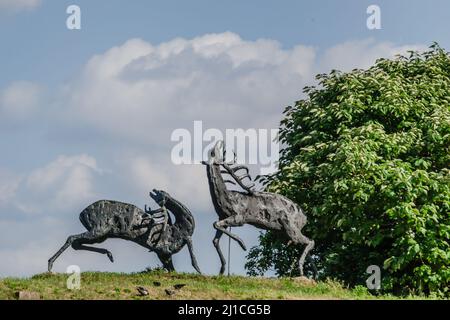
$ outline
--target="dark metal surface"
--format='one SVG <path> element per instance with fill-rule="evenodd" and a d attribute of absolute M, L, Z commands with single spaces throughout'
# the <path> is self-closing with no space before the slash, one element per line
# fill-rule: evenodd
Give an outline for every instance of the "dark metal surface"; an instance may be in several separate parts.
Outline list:
<path fill-rule="evenodd" d="M 216 232 L 213 242 L 221 261 L 220 275 L 224 273 L 226 262 L 219 245 L 219 240 L 224 233 L 239 243 L 242 248 L 246 250 L 244 242 L 236 235 L 229 232 L 226 228 L 241 226 L 245 224 L 249 224 L 261 229 L 277 231 L 287 236 L 292 244 L 302 244 L 306 246 L 299 260 L 299 272 L 303 276 L 303 266 L 307 255 L 314 246 L 314 242 L 303 235 L 301 231 L 307 221 L 306 216 L 297 204 L 282 195 L 273 193 L 254 191 L 252 185 L 248 186 L 244 183 L 244 179 L 249 178 L 248 169 L 244 166 L 232 166 L 224 162 L 225 156 L 223 141 L 219 141 L 210 151 L 208 161 L 203 161 L 207 168 L 207 174 L 210 192 L 213 204 L 220 219 L 213 224 Z M 223 179 L 222 174 L 229 174 L 237 184 L 242 187 L 244 191 L 228 190 L 226 186 L 227 181 Z M 236 173 L 241 170 L 245 170 L 244 174 L 240 176 Z"/>
<path fill-rule="evenodd" d="M 66 242 L 55 255 L 48 260 L 48 271 L 51 271 L 54 261 L 70 246 L 76 250 L 86 250 L 106 254 L 110 260 L 114 261 L 111 252 L 105 249 L 93 247 L 88 245 L 100 243 L 109 238 L 118 238 L 134 242 L 156 253 L 163 264 L 164 268 L 170 271 L 174 270 L 172 255 L 180 251 L 187 244 L 192 264 L 196 271 L 201 273 L 194 254 L 191 236 L 194 232 L 195 224 L 193 216 L 186 206 L 173 198 L 165 191 L 155 189 L 150 194 L 151 198 L 161 207 L 155 210 L 143 210 L 131 204 L 108 200 L 100 200 L 90 205 L 80 213 L 80 220 L 87 231 L 80 234 L 69 236 Z M 168 210 L 175 216 L 175 223 L 171 221 Z"/>

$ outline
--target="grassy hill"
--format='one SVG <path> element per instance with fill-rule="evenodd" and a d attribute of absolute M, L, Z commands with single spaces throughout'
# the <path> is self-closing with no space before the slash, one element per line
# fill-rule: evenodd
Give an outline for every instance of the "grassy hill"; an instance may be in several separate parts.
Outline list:
<path fill-rule="evenodd" d="M 81 288 L 77 290 L 70 290 L 66 288 L 67 274 L 39 274 L 29 278 L 6 278 L 0 280 L 0 299 L 17 299 L 16 293 L 20 291 L 28 291 L 37 292 L 42 299 L 391 299 L 396 298 L 391 296 L 373 296 L 362 286 L 355 289 L 345 289 L 338 282 L 328 281 L 316 283 L 304 278 L 268 278 L 233 276 L 206 276 L 193 274 L 169 273 L 161 271 L 146 272 L 129 274 L 90 272 L 81 274 Z M 145 296 L 138 296 L 137 285 L 148 289 L 149 295 Z M 185 284 L 183 288 L 176 290 L 173 286 L 179 284 Z M 166 289 L 170 291 L 170 295 L 166 293 Z"/>

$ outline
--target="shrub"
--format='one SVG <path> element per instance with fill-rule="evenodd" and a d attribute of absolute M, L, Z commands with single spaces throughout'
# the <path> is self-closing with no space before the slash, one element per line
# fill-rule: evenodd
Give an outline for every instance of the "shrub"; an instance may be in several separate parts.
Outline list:
<path fill-rule="evenodd" d="M 262 179 L 268 191 L 284 194 L 299 204 L 308 216 L 305 234 L 315 240 L 316 246 L 313 252 L 321 276 L 339 279 L 350 285 L 365 285 L 366 269 L 369 265 L 379 265 L 382 269 L 382 289 L 399 294 L 431 294 L 450 295 L 450 180 L 449 175 L 450 153 L 450 55 L 434 43 L 426 53 L 411 52 L 393 59 L 378 59 L 372 68 L 344 73 L 336 71 L 316 76 L 320 85 L 304 88 L 306 98 L 286 108 L 280 131 L 280 141 L 283 145 L 278 172 Z M 296 261 L 301 248 L 288 247 L 270 231 L 260 235 L 260 244 L 250 250 L 246 266 L 250 274 L 260 274 L 273 267 L 279 275 L 296 274 L 297 266 Z"/>

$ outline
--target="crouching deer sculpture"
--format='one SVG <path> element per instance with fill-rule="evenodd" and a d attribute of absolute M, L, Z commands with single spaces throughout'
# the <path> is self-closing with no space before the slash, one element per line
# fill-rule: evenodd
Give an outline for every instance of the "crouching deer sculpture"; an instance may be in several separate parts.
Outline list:
<path fill-rule="evenodd" d="M 244 183 L 244 179 L 250 177 L 246 166 L 232 166 L 224 162 L 225 156 L 225 150 L 223 141 L 218 141 L 209 152 L 209 160 L 201 162 L 206 165 L 210 192 L 215 210 L 220 219 L 213 224 L 216 232 L 213 242 L 221 261 L 220 275 L 224 273 L 226 262 L 220 248 L 219 241 L 224 233 L 239 243 L 242 248 L 246 250 L 245 244 L 238 236 L 229 232 L 227 228 L 249 224 L 261 229 L 278 231 L 288 236 L 291 244 L 305 244 L 306 246 L 299 260 L 299 274 L 304 275 L 303 266 L 307 255 L 314 246 L 314 242 L 303 235 L 301 231 L 308 220 L 298 205 L 282 195 L 268 192 L 260 192 L 252 190 L 253 185 L 249 186 Z M 244 192 L 227 189 L 226 183 L 237 184 L 245 190 Z M 234 181 L 223 179 L 222 174 L 230 175 Z M 239 176 L 237 172 L 244 169 L 245 173 Z"/>
<path fill-rule="evenodd" d="M 117 238 L 132 241 L 156 253 L 166 270 L 173 271 L 172 255 L 180 251 L 186 244 L 189 251 L 192 265 L 197 272 L 201 273 L 194 254 L 191 236 L 195 227 L 194 219 L 190 211 L 182 204 L 173 198 L 165 191 L 153 189 L 150 193 L 151 197 L 161 208 L 151 211 L 146 209 L 144 211 L 134 205 L 116 201 L 104 200 L 98 201 L 85 208 L 80 214 L 80 221 L 88 231 L 77 235 L 69 236 L 66 242 L 55 255 L 48 260 L 48 269 L 50 273 L 54 262 L 69 246 L 76 250 L 86 250 L 106 254 L 110 261 L 114 261 L 111 252 L 105 249 L 88 246 L 88 244 L 102 243 L 109 238 Z M 174 214 L 175 220 L 173 225 L 167 210 Z"/>

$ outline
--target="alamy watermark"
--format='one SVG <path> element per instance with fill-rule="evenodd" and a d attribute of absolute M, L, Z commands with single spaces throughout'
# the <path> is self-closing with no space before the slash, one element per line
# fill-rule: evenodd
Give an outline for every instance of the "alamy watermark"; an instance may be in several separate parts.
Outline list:
<path fill-rule="evenodd" d="M 371 265 L 366 269 L 366 273 L 371 274 L 367 279 L 366 281 L 366 285 L 368 289 L 373 290 L 377 290 L 381 289 L 381 270 L 379 266 L 377 265 Z"/>
<path fill-rule="evenodd" d="M 81 270 L 79 266 L 77 265 L 71 265 L 66 268 L 66 273 L 70 275 L 66 281 L 66 285 L 69 290 L 79 290 L 81 287 Z"/>
<path fill-rule="evenodd" d="M 366 21 L 366 25 L 369 30 L 377 30 L 381 29 L 381 10 L 379 6 L 377 5 L 371 5 L 367 7 L 366 13 L 370 15 L 369 16 Z"/>
<path fill-rule="evenodd" d="M 81 28 L 81 8 L 77 5 L 71 5 L 67 7 L 66 12 L 69 15 L 66 20 L 66 25 L 67 29 L 72 30 L 80 30 Z"/>
<path fill-rule="evenodd" d="M 177 143 L 172 147 L 171 158 L 172 162 L 177 165 L 186 164 L 200 164 L 202 160 L 207 160 L 209 150 L 214 146 L 217 141 L 221 140 L 225 142 L 225 157 L 224 161 L 228 162 L 235 160 L 236 164 L 249 165 L 260 165 L 260 175 L 265 175 L 270 174 L 276 171 L 278 167 L 279 156 L 278 129 L 256 129 L 252 128 L 248 129 L 237 128 L 233 129 L 225 129 L 225 132 L 215 128 L 209 128 L 204 130 L 202 121 L 194 121 L 193 126 L 193 133 L 185 128 L 179 128 L 174 130 L 171 135 L 171 141 Z"/>

